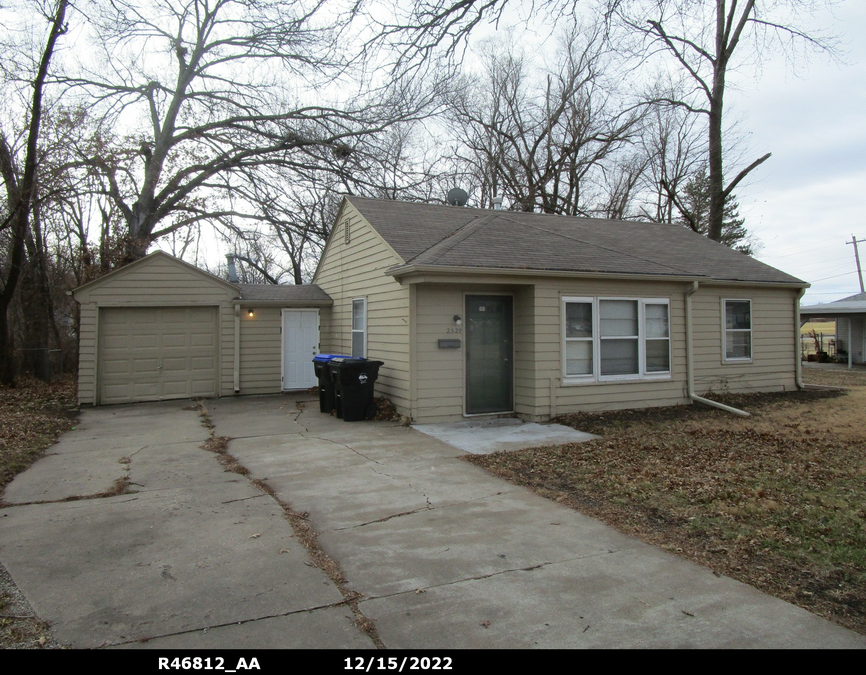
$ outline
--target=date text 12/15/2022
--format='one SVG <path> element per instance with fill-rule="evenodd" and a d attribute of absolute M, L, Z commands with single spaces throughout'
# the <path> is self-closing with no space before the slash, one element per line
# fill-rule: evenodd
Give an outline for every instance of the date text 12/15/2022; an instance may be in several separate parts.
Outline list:
<path fill-rule="evenodd" d="M 344 670 L 361 670 L 366 672 L 375 671 L 395 671 L 399 673 L 407 671 L 452 670 L 452 659 L 448 657 L 431 657 L 405 656 L 401 657 L 350 657 L 344 659 L 345 665 Z"/>

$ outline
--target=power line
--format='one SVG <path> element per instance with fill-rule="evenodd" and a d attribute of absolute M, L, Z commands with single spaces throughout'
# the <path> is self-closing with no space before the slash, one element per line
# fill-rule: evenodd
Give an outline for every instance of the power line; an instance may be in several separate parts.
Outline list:
<path fill-rule="evenodd" d="M 848 272 L 841 274 L 823 278 L 821 279 L 814 280 L 814 282 L 817 282 L 836 278 L 853 274 L 854 274 L 858 273 L 853 271 L 852 272 Z"/>
<path fill-rule="evenodd" d="M 784 258 L 811 252 L 815 250 L 820 250 L 838 245 L 834 243 L 827 243 L 821 246 L 807 245 L 801 248 L 799 247 L 791 252 L 780 255 L 774 255 L 775 258 Z M 783 248 L 780 250 L 787 250 Z M 793 249 L 786 249 L 791 250 Z"/>

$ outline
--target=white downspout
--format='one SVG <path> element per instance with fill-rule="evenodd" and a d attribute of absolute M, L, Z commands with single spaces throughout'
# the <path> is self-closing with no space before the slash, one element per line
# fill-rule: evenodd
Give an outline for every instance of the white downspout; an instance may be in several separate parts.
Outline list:
<path fill-rule="evenodd" d="M 240 359 L 240 308 L 239 304 L 235 304 L 234 309 L 234 338 L 233 373 L 233 386 L 235 395 L 240 393 L 240 371 L 239 367 Z"/>
<path fill-rule="evenodd" d="M 721 403 L 698 396 L 694 393 L 693 355 L 692 340 L 692 308 L 691 301 L 692 295 L 698 290 L 699 286 L 698 281 L 693 281 L 691 287 L 685 292 L 686 336 L 687 382 L 688 395 L 691 400 L 722 409 L 729 412 L 742 416 L 751 416 L 746 412 Z"/>
<path fill-rule="evenodd" d="M 800 301 L 806 291 L 806 288 L 801 288 L 796 296 L 794 301 L 795 317 L 794 323 L 795 329 L 795 383 L 797 388 L 801 390 L 805 388 L 802 379 L 801 350 L 802 351 L 801 323 L 800 308 Z"/>

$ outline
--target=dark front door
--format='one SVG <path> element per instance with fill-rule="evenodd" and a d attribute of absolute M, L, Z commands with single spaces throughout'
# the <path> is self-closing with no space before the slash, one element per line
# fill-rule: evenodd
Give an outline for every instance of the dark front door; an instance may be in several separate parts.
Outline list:
<path fill-rule="evenodd" d="M 470 414 L 508 412 L 513 410 L 512 395 L 513 350 L 512 345 L 512 296 L 466 296 L 467 331 L 466 336 L 466 412 Z"/>

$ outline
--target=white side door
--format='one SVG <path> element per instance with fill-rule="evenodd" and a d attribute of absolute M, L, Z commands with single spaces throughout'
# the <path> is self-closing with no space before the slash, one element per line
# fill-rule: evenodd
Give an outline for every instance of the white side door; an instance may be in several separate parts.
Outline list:
<path fill-rule="evenodd" d="M 286 390 L 307 389 L 317 385 L 312 359 L 318 354 L 319 336 L 319 312 L 315 309 L 296 310 L 292 309 L 283 309 L 282 314 L 283 330 L 282 343 L 283 365 L 283 381 L 282 388 Z"/>

